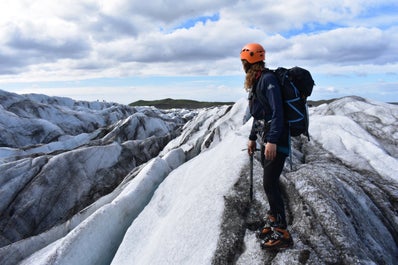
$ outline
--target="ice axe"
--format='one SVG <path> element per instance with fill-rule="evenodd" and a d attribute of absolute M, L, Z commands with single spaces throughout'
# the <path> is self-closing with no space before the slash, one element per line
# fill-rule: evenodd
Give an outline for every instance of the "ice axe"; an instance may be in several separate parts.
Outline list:
<path fill-rule="evenodd" d="M 252 203 L 253 199 L 253 161 L 254 153 L 253 151 L 250 155 L 250 200 Z"/>
<path fill-rule="evenodd" d="M 256 152 L 252 152 L 250 155 L 250 178 L 249 182 L 250 186 L 250 201 L 253 201 L 253 173 L 254 161 L 253 163 L 254 159 L 254 153 Z M 254 151 L 259 151 L 261 150 L 256 148 Z"/>
<path fill-rule="evenodd" d="M 250 201 L 253 201 L 253 175 L 254 159 L 254 155 L 255 151 L 260 151 L 260 149 L 256 148 L 255 149 L 253 153 L 249 154 L 250 160 L 250 175 L 249 179 L 250 191 Z M 245 150 L 249 150 L 247 149 L 242 149 L 242 151 Z"/>

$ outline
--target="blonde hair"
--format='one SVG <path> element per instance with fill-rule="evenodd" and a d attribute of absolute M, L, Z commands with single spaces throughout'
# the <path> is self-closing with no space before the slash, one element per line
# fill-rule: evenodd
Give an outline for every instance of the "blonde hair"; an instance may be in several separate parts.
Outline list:
<path fill-rule="evenodd" d="M 259 72 L 263 71 L 265 68 L 265 63 L 262 61 L 250 65 L 250 68 L 247 70 L 244 85 L 244 87 L 246 91 L 250 91 L 253 87 L 258 77 Z M 244 65 L 244 68 L 247 62 L 245 60 L 241 60 Z"/>

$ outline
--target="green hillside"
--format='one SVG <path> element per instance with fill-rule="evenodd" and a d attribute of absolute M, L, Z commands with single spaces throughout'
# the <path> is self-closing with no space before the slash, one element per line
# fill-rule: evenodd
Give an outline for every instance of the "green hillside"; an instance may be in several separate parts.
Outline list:
<path fill-rule="evenodd" d="M 235 103 L 233 102 L 204 102 L 192 100 L 180 99 L 176 99 L 166 98 L 168 99 L 154 100 L 147 101 L 145 100 L 140 100 L 129 104 L 129 106 L 153 106 L 160 109 L 167 109 L 178 108 L 193 109 L 210 107 L 224 105 L 232 105 Z"/>

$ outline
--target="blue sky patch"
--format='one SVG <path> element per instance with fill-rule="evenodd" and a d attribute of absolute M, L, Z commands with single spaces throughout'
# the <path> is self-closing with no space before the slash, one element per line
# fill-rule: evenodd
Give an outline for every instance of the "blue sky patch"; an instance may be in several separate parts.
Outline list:
<path fill-rule="evenodd" d="M 357 17 L 362 18 L 364 19 L 367 18 L 371 18 L 377 16 L 396 15 L 398 12 L 398 3 L 394 3 L 396 4 L 387 4 L 375 6 L 370 9 L 365 10 L 365 11 Z"/>
<path fill-rule="evenodd" d="M 300 28 L 296 28 L 286 31 L 280 33 L 283 37 L 288 38 L 298 35 L 303 34 L 308 34 L 317 33 L 325 31 L 328 31 L 340 28 L 343 28 L 343 26 L 335 23 L 321 23 L 314 22 L 305 24 Z"/>
<path fill-rule="evenodd" d="M 194 27 L 196 23 L 201 22 L 205 25 L 207 21 L 211 21 L 214 22 L 219 20 L 220 19 L 220 15 L 221 14 L 217 13 L 210 16 L 202 16 L 191 18 L 185 21 L 176 27 L 175 29 L 183 28 L 188 29 Z"/>

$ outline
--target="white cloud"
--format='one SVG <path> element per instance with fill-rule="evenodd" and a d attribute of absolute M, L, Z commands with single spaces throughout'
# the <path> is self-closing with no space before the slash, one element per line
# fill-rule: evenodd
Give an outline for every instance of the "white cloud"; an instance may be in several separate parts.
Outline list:
<path fill-rule="evenodd" d="M 335 63 L 336 67 L 344 65 L 373 64 L 381 65 L 393 62 L 397 62 L 397 48 L 390 43 L 395 43 L 398 36 L 398 32 L 392 32 L 392 34 L 385 33 L 378 29 L 356 28 L 344 28 L 323 32 L 319 34 L 304 34 L 293 37 L 289 39 L 280 38 L 271 40 L 270 53 L 276 52 L 275 56 L 282 61 L 303 62 L 308 65 L 314 65 Z"/>
<path fill-rule="evenodd" d="M 267 64 L 271 67 L 301 65 L 321 74 L 338 75 L 397 72 L 398 58 L 398 27 L 394 10 L 398 10 L 397 1 L 387 0 L 375 2 L 366 0 L 334 1 L 310 1 L 296 0 L 281 2 L 258 0 L 188 1 L 156 0 L 152 1 L 106 0 L 70 0 L 62 1 L 40 0 L 36 1 L 16 0 L 0 2 L 0 82 L 80 79 L 100 77 L 172 75 L 206 76 L 211 75 L 240 75 L 242 70 L 239 61 L 239 50 L 246 42 L 261 42 L 267 50 Z M 205 16 L 218 18 L 206 21 L 194 19 Z M 198 21 L 194 25 L 184 28 L 186 22 Z"/>

